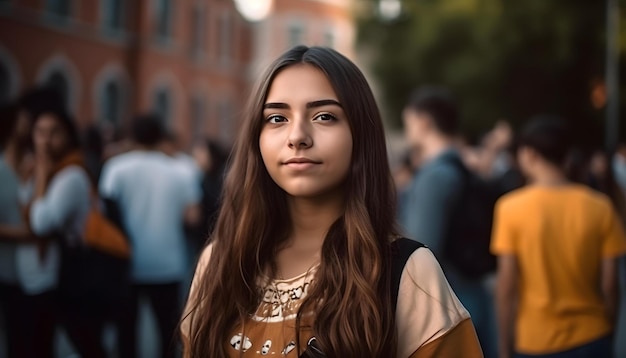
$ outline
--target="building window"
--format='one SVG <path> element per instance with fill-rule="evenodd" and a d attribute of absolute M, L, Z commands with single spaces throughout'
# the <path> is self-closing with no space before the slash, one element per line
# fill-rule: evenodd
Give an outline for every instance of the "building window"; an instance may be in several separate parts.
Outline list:
<path fill-rule="evenodd" d="M 114 80 L 109 80 L 105 85 L 102 92 L 100 102 L 100 119 L 105 122 L 112 124 L 117 127 L 121 124 L 122 108 L 122 89 L 120 83 Z"/>
<path fill-rule="evenodd" d="M 158 38 L 163 39 L 168 39 L 171 37 L 172 29 L 172 13 L 173 9 L 172 4 L 170 0 L 156 0 L 156 16 L 155 20 L 156 26 L 156 34 Z"/>
<path fill-rule="evenodd" d="M 172 103 L 171 94 L 169 90 L 165 88 L 160 88 L 162 89 L 157 90 L 154 96 L 153 109 L 154 113 L 159 116 L 165 126 L 169 127 L 171 123 Z"/>
<path fill-rule="evenodd" d="M 206 20 L 205 11 L 202 6 L 196 6 L 192 8 L 191 19 L 191 27 L 190 32 L 191 36 L 190 43 L 191 54 L 197 56 L 201 55 L 204 49 L 205 35 L 205 24 Z"/>
<path fill-rule="evenodd" d="M 190 107 L 190 111 L 192 122 L 192 127 L 194 140 L 200 140 L 204 137 L 206 126 L 206 116 L 207 112 L 206 108 L 206 104 L 202 97 L 198 96 L 194 96 L 191 100 Z"/>
<path fill-rule="evenodd" d="M 62 18 L 69 18 L 71 15 L 71 0 L 46 0 L 45 6 L 46 12 Z"/>
<path fill-rule="evenodd" d="M 65 108 L 70 108 L 70 102 L 69 104 L 70 96 L 70 86 L 67 78 L 63 72 L 56 70 L 50 74 L 44 82 L 44 85 L 53 89 L 59 94 L 65 105 Z"/>
<path fill-rule="evenodd" d="M 294 23 L 289 26 L 288 31 L 288 41 L 289 47 L 291 47 L 303 44 L 304 36 L 304 29 L 302 25 L 297 23 Z"/>
<path fill-rule="evenodd" d="M 233 34 L 233 27 L 231 23 L 231 17 L 229 12 L 223 12 L 220 17 L 219 21 L 220 41 L 220 59 L 223 64 L 228 64 L 231 59 L 232 44 Z"/>
<path fill-rule="evenodd" d="M 103 0 L 103 18 L 104 26 L 106 30 L 115 31 L 120 31 L 124 29 L 125 20 L 124 1 L 122 0 Z"/>

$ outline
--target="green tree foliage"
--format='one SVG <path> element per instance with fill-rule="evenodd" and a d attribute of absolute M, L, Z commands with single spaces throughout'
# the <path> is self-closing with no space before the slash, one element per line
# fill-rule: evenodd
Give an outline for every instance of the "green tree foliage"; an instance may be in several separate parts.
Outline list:
<path fill-rule="evenodd" d="M 516 126 L 534 114 L 547 112 L 560 115 L 570 120 L 577 130 L 580 140 L 600 142 L 602 135 L 603 109 L 592 106 L 591 93 L 594 84 L 603 81 L 605 61 L 605 35 L 606 5 L 604 1 L 575 0 L 529 0 L 517 1 L 495 0 L 404 0 L 402 16 L 392 21 L 383 21 L 376 13 L 378 0 L 358 0 L 370 2 L 359 17 L 359 43 L 361 48 L 370 54 L 370 67 L 377 81 L 389 122 L 399 127 L 401 111 L 412 89 L 425 84 L 439 84 L 447 86 L 455 92 L 462 106 L 463 126 L 468 133 L 477 134 L 489 127 L 498 119 L 507 118 Z"/>

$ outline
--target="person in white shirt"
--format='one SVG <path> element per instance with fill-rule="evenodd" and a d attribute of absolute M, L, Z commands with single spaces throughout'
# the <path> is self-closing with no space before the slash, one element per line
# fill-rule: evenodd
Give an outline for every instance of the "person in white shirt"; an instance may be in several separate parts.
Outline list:
<path fill-rule="evenodd" d="M 164 138 L 165 131 L 158 117 L 150 115 L 136 117 L 133 126 L 133 133 L 136 149 L 113 158 L 104 164 L 99 185 L 100 196 L 106 201 L 108 213 L 117 212 L 132 246 L 131 279 L 133 284 L 132 297 L 129 304 L 121 314 L 122 320 L 119 325 L 120 357 L 136 357 L 138 299 L 143 296 L 147 297 L 155 314 L 160 334 L 162 357 L 174 357 L 177 349 L 172 343 L 181 309 L 180 288 L 188 270 L 187 247 L 184 231 L 184 223 L 194 224 L 198 219 L 200 193 L 199 186 L 190 176 L 177 168 L 176 160 L 161 151 L 160 146 Z"/>

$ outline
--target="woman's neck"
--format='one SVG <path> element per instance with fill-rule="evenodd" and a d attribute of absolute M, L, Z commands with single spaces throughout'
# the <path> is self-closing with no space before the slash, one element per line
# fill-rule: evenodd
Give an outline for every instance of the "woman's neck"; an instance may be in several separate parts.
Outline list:
<path fill-rule="evenodd" d="M 287 240 L 279 250 L 274 260 L 276 267 L 275 277 L 282 279 L 294 277 L 308 271 L 316 264 L 320 262 L 323 243 L 329 229 L 334 222 L 342 215 L 344 206 L 343 195 L 336 193 L 313 199 L 289 197 L 288 204 L 292 227 Z"/>
<path fill-rule="evenodd" d="M 288 203 L 292 226 L 292 229 L 288 245 L 294 249 L 307 251 L 311 250 L 320 251 L 327 233 L 332 224 L 341 216 L 344 210 L 344 201 L 342 195 L 336 193 L 322 198 L 299 198 L 289 197 Z"/>

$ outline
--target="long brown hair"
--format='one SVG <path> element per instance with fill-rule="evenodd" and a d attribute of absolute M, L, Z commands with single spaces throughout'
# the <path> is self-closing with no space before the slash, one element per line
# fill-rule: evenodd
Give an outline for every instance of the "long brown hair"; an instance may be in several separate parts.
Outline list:
<path fill-rule="evenodd" d="M 334 50 L 326 48 L 298 46 L 286 52 L 270 66 L 250 98 L 225 181 L 220 212 L 213 235 L 213 246 L 210 262 L 197 286 L 197 301 L 190 314 L 189 351 L 191 357 L 226 357 L 225 343 L 234 327 L 246 321 L 257 308 L 261 298 L 255 281 L 264 268 L 270 267 L 278 247 L 286 240 L 290 227 L 286 195 L 270 177 L 262 161 L 259 146 L 259 138 L 263 122 L 262 111 L 270 85 L 277 74 L 287 67 L 301 63 L 313 65 L 324 72 L 334 89 L 350 123 L 353 140 L 352 163 L 346 182 L 346 199 L 345 212 L 330 228 L 323 244 L 320 265 L 308 297 L 301 307 L 297 322 L 302 312 L 312 310 L 315 315 L 313 331 L 322 350 L 330 357 L 395 356 L 396 340 L 393 306 L 390 300 L 390 242 L 394 236 L 395 194 L 388 163 L 383 125 L 374 97 L 362 73 L 352 62 Z"/>

